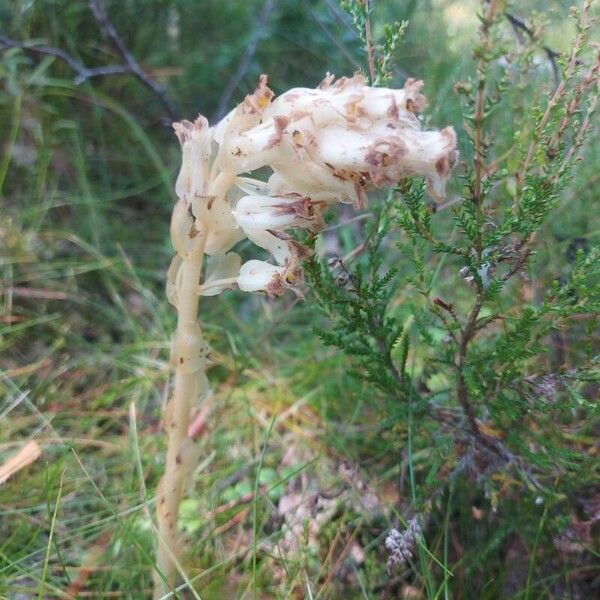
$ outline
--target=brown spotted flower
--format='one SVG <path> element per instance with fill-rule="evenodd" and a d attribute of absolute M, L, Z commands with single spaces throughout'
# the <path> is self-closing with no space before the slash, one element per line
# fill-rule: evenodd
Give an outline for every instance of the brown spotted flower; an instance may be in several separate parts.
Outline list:
<path fill-rule="evenodd" d="M 423 131 L 417 115 L 426 105 L 421 81 L 409 80 L 401 90 L 368 87 L 362 75 L 337 80 L 329 74 L 316 89 L 294 88 L 276 98 L 267 86 L 266 76 L 261 76 L 258 88 L 213 128 L 200 116 L 194 123 L 184 121 L 174 126 L 183 148 L 183 161 L 177 184 L 178 197 L 187 199 L 188 212 L 179 215 L 174 227 L 183 244 L 196 230 L 207 232 L 205 252 L 211 257 L 207 279 L 198 291 L 202 295 L 213 295 L 235 286 L 245 291 L 261 291 L 273 296 L 282 293 L 286 286 L 296 290 L 301 279 L 300 262 L 308 253 L 288 232 L 301 229 L 316 233 L 324 226 L 323 215 L 329 206 L 341 202 L 364 207 L 368 191 L 383 186 L 393 186 L 401 179 L 412 175 L 425 177 L 431 195 L 437 199 L 443 198 L 446 179 L 457 158 L 455 133 L 451 126 L 441 130 Z M 276 264 L 252 260 L 243 265 L 232 249 L 243 238 L 270 252 Z M 265 180 L 247 176 L 265 169 L 270 173 Z"/>

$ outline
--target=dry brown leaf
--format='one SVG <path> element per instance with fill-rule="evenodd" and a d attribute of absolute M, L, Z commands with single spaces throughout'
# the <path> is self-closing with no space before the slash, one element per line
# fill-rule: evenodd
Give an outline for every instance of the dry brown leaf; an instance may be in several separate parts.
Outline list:
<path fill-rule="evenodd" d="M 33 440 L 31 440 L 16 453 L 0 466 L 0 485 L 4 484 L 8 479 L 20 470 L 35 462 L 41 454 L 41 449 L 37 442 Z"/>

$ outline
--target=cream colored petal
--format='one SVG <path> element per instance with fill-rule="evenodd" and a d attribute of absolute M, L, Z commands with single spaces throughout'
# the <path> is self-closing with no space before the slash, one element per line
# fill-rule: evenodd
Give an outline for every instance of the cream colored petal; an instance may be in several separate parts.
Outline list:
<path fill-rule="evenodd" d="M 308 197 L 297 194 L 291 194 L 287 196 L 249 195 L 240 199 L 237 203 L 233 214 L 237 222 L 243 229 L 282 230 L 290 228 L 303 228 L 316 229 L 315 225 L 320 224 L 322 219 L 320 203 Z"/>
<path fill-rule="evenodd" d="M 175 254 L 167 271 L 166 294 L 169 303 L 176 307 L 178 306 L 178 289 L 177 280 L 180 267 L 182 263 L 182 258 L 177 254 Z"/>
<path fill-rule="evenodd" d="M 243 232 L 238 226 L 232 213 L 230 201 L 227 197 L 203 197 L 193 198 L 191 205 L 191 212 L 196 220 L 196 224 L 203 224 L 208 233 L 205 245 L 205 252 L 210 255 L 225 253 L 245 237 Z"/>
<path fill-rule="evenodd" d="M 248 292 L 266 291 L 272 284 L 282 278 L 286 269 L 258 260 L 250 260 L 242 265 L 238 279 L 238 285 L 240 290 Z"/>
<path fill-rule="evenodd" d="M 241 241 L 245 238 L 245 234 L 241 228 L 236 228 L 234 229 L 212 230 L 207 237 L 205 249 L 205 254 L 212 255 L 223 254 L 230 250 L 233 246 Z"/>
<path fill-rule="evenodd" d="M 206 267 L 206 275 L 203 283 L 200 289 L 200 294 L 204 296 L 211 296 L 219 294 L 226 289 L 231 289 L 235 284 L 235 279 L 239 274 L 241 263 L 241 257 L 233 251 L 223 255 L 216 255 L 209 257 Z"/>
<path fill-rule="evenodd" d="M 247 130 L 257 125 L 260 121 L 264 111 L 269 105 L 273 96 L 273 92 L 267 87 L 267 76 L 263 74 L 260 76 L 257 88 L 252 94 L 246 96 L 244 100 L 223 119 L 219 122 L 215 128 L 214 138 L 221 145 L 231 136 Z"/>
<path fill-rule="evenodd" d="M 185 120 L 179 123 L 175 123 L 173 126 L 182 148 L 182 165 L 176 183 L 176 193 L 179 198 L 189 198 L 204 193 L 208 176 L 209 162 L 212 150 L 211 146 L 214 130 L 208 126 L 208 121 L 200 115 L 193 123 Z"/>
<path fill-rule="evenodd" d="M 183 257 L 192 251 L 195 246 L 196 242 L 195 236 L 198 232 L 195 222 L 189 211 L 189 205 L 184 199 L 180 199 L 176 203 L 172 213 L 170 228 L 172 242 L 177 253 Z"/>
<path fill-rule="evenodd" d="M 274 235 L 266 231 L 257 229 L 247 229 L 245 232 L 247 237 L 255 244 L 271 253 L 279 265 L 285 265 L 290 264 L 293 258 L 293 252 L 289 242 Z"/>
<path fill-rule="evenodd" d="M 250 195 L 268 195 L 269 193 L 268 184 L 260 180 L 247 177 L 237 177 L 235 181 L 236 186 L 245 194 Z"/>

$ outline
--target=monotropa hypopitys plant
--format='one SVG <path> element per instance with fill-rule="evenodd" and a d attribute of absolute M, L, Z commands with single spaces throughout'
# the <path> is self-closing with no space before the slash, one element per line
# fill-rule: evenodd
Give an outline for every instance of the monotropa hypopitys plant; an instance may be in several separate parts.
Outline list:
<path fill-rule="evenodd" d="M 368 87 L 362 75 L 338 79 L 329 74 L 316 89 L 294 88 L 275 99 L 263 74 L 256 90 L 212 128 L 203 116 L 173 125 L 182 147 L 182 166 L 175 186 L 178 199 L 172 213 L 171 236 L 176 253 L 168 273 L 167 296 L 178 312 L 177 328 L 172 342 L 171 359 L 175 372 L 174 391 L 165 408 L 164 423 L 169 438 L 165 472 L 157 491 L 157 512 L 159 528 L 156 598 L 173 588 L 181 565 L 182 545 L 177 528 L 178 509 L 184 489 L 199 460 L 199 448 L 194 439 L 191 421 L 210 392 L 208 380 L 209 351 L 197 319 L 199 297 L 216 295 L 230 288 L 278 297 L 288 288 L 300 294 L 303 281 L 302 262 L 310 250 L 293 238 L 289 231 L 304 229 L 315 234 L 324 227 L 324 213 L 335 203 L 350 203 L 359 209 L 365 206 L 369 190 L 394 184 L 408 176 L 424 176 L 430 193 L 435 198 L 443 198 L 445 182 L 456 159 L 456 136 L 452 127 L 424 132 L 417 115 L 426 105 L 421 81 L 409 80 L 401 90 Z M 250 260 L 244 263 L 233 249 L 243 238 L 268 251 L 274 261 Z M 243 175 L 267 167 L 271 173 L 265 181 Z"/>

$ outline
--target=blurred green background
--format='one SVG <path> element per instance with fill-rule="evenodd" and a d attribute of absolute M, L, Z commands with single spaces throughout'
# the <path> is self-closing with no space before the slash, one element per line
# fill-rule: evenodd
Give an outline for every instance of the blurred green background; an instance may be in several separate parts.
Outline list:
<path fill-rule="evenodd" d="M 346 76 L 364 67 L 364 55 L 351 22 L 334 0 L 215 1 L 211 0 L 106 0 L 107 14 L 128 49 L 150 79 L 164 89 L 165 103 L 132 74 L 94 77 L 76 86 L 76 73 L 64 59 L 30 49 L 45 44 L 90 69 L 124 62 L 84 0 L 0 0 L 0 353 L 0 464 L 26 439 L 36 437 L 44 449 L 38 462 L 0 487 L 0 596 L 12 599 L 70 597 L 148 597 L 152 564 L 151 495 L 162 469 L 161 406 L 168 393 L 168 344 L 176 316 L 164 297 L 165 274 L 172 254 L 168 229 L 180 152 L 169 122 L 202 114 L 213 123 L 252 90 L 263 72 L 276 94 L 295 86 L 315 87 L 327 72 Z M 193 536 L 189 573 L 198 574 L 202 598 L 242 598 L 251 596 L 252 582 L 259 580 L 260 598 L 348 598 L 411 597 L 411 577 L 388 583 L 382 534 L 389 524 L 382 515 L 372 519 L 361 510 L 361 499 L 373 488 L 382 506 L 396 503 L 395 482 L 407 459 L 391 432 L 379 435 L 384 403 L 353 378 L 348 360 L 322 345 L 312 332 L 312 323 L 323 323 L 308 297 L 304 303 L 287 296 L 278 303 L 232 293 L 202 301 L 201 319 L 218 359 L 212 374 L 216 407 L 204 443 L 206 457 L 182 516 L 182 525 Z M 454 582 L 454 598 L 592 598 L 599 587 L 600 568 L 582 557 L 563 559 L 553 550 L 551 534 L 541 539 L 552 556 L 532 589 L 528 576 L 529 553 L 547 515 L 531 495 L 511 499 L 498 516 L 481 493 L 465 485 L 444 501 L 448 516 L 433 544 L 442 555 L 444 544 L 456 544 L 463 552 Z M 472 71 L 471 48 L 478 22 L 474 0 L 379 0 L 373 16 L 376 37 L 386 21 L 410 20 L 406 41 L 398 50 L 393 88 L 410 76 L 425 80 L 429 106 L 424 117 L 427 127 L 455 126 L 463 157 L 471 155 L 461 130 L 461 105 L 452 85 Z M 271 507 L 286 493 L 285 481 L 299 474 L 327 490 L 351 479 L 345 505 L 319 536 L 325 554 L 306 543 L 292 558 L 279 556 L 270 541 L 281 526 L 269 516 Z M 535 264 L 545 282 L 560 277 L 569 265 L 565 254 L 575 239 L 599 240 L 597 147 L 595 143 L 543 238 Z M 567 1 L 523 1 L 512 7 L 520 16 L 549 21 L 543 42 L 561 53 L 572 33 Z M 418 477 L 425 482 L 437 459 L 423 439 L 414 458 Z M 343 252 L 360 242 L 360 229 L 340 230 L 336 243 Z M 539 52 L 539 81 L 552 82 L 552 69 L 543 52 Z M 258 547 L 268 559 L 258 572 L 247 559 Z M 268 491 L 259 501 L 243 501 L 255 484 Z M 356 538 L 338 533 L 359 522 L 365 524 Z M 511 137 L 512 114 L 497 117 Z M 451 199 L 462 185 L 457 179 L 450 186 Z M 351 477 L 340 469 L 353 464 Z M 263 470 L 255 469 L 264 452 Z"/>

